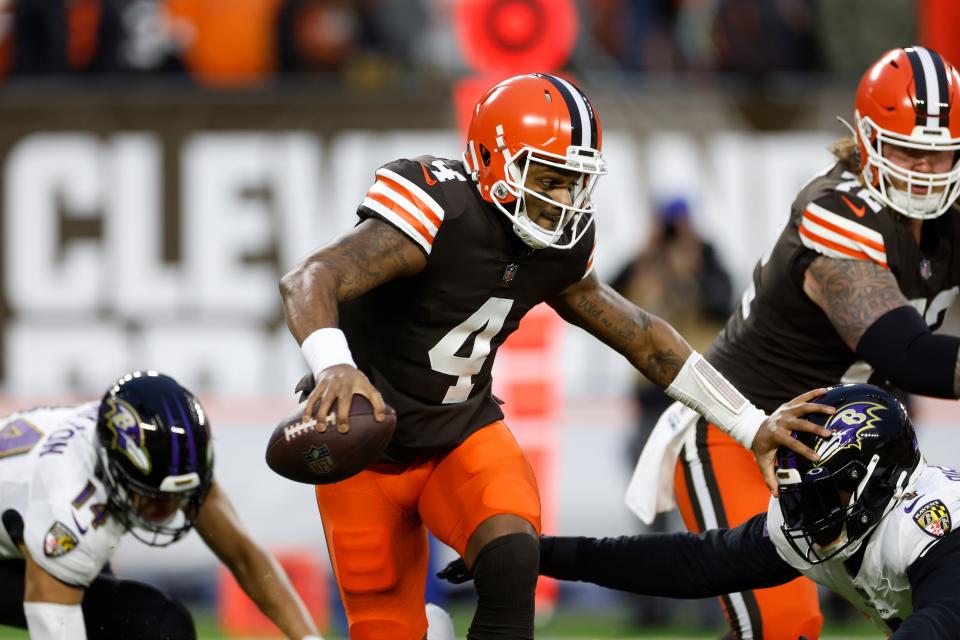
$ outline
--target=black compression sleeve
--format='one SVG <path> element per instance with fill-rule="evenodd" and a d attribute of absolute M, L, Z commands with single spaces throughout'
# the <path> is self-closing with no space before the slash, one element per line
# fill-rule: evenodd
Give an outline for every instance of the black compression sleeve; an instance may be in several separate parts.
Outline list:
<path fill-rule="evenodd" d="M 680 598 L 699 598 L 779 585 L 795 578 L 800 574 L 780 558 L 766 532 L 766 515 L 761 513 L 735 529 L 714 529 L 699 535 L 688 533 L 654 533 L 615 538 L 541 538 L 541 574 L 564 580 L 584 581 L 614 589 L 647 595 Z"/>
<path fill-rule="evenodd" d="M 910 306 L 903 306 L 888 312 L 875 321 L 866 331 L 857 344 L 856 353 L 880 374 L 900 389 L 917 394 L 945 398 L 954 398 L 954 378 L 960 344 L 960 337 L 933 334 L 917 310 Z"/>
<path fill-rule="evenodd" d="M 926 553 L 911 565 L 907 572 L 913 593 L 913 612 L 897 629 L 892 638 L 899 640 L 914 640 L 934 638 L 945 640 L 960 640 L 960 534 L 954 532 L 937 541 Z"/>

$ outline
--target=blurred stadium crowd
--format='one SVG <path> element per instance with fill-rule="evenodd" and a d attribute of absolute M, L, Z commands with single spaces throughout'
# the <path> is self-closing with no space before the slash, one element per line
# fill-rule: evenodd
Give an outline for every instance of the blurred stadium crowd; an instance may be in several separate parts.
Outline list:
<path fill-rule="evenodd" d="M 143 77 L 187 78 L 202 85 L 221 88 L 258 86 L 286 74 L 324 74 L 362 85 L 382 85 L 405 73 L 433 75 L 456 74 L 465 67 L 449 25 L 459 0 L 0 0 L 0 76 L 12 81 L 44 75 L 121 76 L 124 82 Z M 582 30 L 568 68 L 578 73 L 589 71 L 666 73 L 687 72 L 735 72 L 757 77 L 774 72 L 856 72 L 891 44 L 920 40 L 956 60 L 960 47 L 950 35 L 960 17 L 951 0 L 850 0 L 842 3 L 831 0 L 577 0 Z M 502 2 L 503 37 L 521 39 L 541 19 L 542 3 Z"/>

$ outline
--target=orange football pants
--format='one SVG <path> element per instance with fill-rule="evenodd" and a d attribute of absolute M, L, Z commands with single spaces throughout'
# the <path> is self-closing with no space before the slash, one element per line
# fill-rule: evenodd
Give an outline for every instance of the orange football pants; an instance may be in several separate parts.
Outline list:
<path fill-rule="evenodd" d="M 338 483 L 316 486 L 316 494 L 330 556 L 347 617 L 351 640 L 421 640 L 427 631 L 424 596 L 428 563 L 427 531 L 464 556 L 470 536 L 485 519 L 498 514 L 515 514 L 530 522 L 539 535 L 541 528 L 540 498 L 533 471 L 507 426 L 499 420 L 477 431 L 445 457 L 424 462 L 395 473 L 369 469 Z"/>
<path fill-rule="evenodd" d="M 699 533 L 707 529 L 735 527 L 759 513 L 767 511 L 770 494 L 759 471 L 753 454 L 712 424 L 700 419 L 696 427 L 696 434 L 688 439 L 681 453 L 675 473 L 675 492 L 681 515 L 688 530 Z M 810 640 L 819 638 L 823 622 L 815 584 L 806 578 L 799 578 L 782 586 L 722 596 L 721 600 L 728 620 L 739 638 L 758 640 L 797 640 L 802 636 Z"/>

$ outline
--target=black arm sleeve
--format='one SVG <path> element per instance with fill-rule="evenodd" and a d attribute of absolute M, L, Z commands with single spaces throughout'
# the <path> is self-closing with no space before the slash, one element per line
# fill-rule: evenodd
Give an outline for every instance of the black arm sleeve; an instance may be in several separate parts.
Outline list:
<path fill-rule="evenodd" d="M 588 582 L 609 588 L 641 594 L 679 598 L 699 598 L 779 585 L 798 577 L 799 573 L 779 557 L 773 544 L 766 533 L 766 514 L 759 514 L 735 529 L 714 529 L 699 535 L 688 533 L 654 533 L 615 538 L 587 538 L 541 537 L 541 573 L 558 579 Z"/>
<path fill-rule="evenodd" d="M 907 570 L 913 594 L 913 612 L 897 629 L 892 638 L 898 640 L 915 640 L 935 638 L 939 640 L 960 640 L 960 534 L 952 533 L 937 542 Z"/>
<path fill-rule="evenodd" d="M 870 325 L 857 343 L 856 353 L 880 374 L 901 390 L 919 394 L 944 398 L 954 398 L 954 378 L 960 346 L 960 337 L 933 334 L 917 310 L 910 306 L 904 306 L 889 311 Z"/>

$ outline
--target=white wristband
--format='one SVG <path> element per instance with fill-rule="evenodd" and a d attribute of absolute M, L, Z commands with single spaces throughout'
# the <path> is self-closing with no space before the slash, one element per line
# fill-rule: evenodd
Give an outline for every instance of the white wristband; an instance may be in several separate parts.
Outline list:
<path fill-rule="evenodd" d="M 23 602 L 23 608 L 28 627 L 30 638 L 36 640 L 86 640 L 85 625 L 81 605 L 67 605 L 42 602 Z"/>
<path fill-rule="evenodd" d="M 347 364 L 351 366 L 356 366 L 352 356 L 344 333 L 338 328 L 321 328 L 310 334 L 301 345 L 301 350 L 313 374 L 317 376 L 319 372 L 331 366 L 342 364 Z"/>
<path fill-rule="evenodd" d="M 766 414 L 751 403 L 728 381 L 698 353 L 694 351 L 688 358 L 675 378 L 665 391 L 668 395 L 702 414 L 706 419 L 731 436 L 747 449 L 751 449 L 753 441 L 761 424 L 766 418 Z"/>

